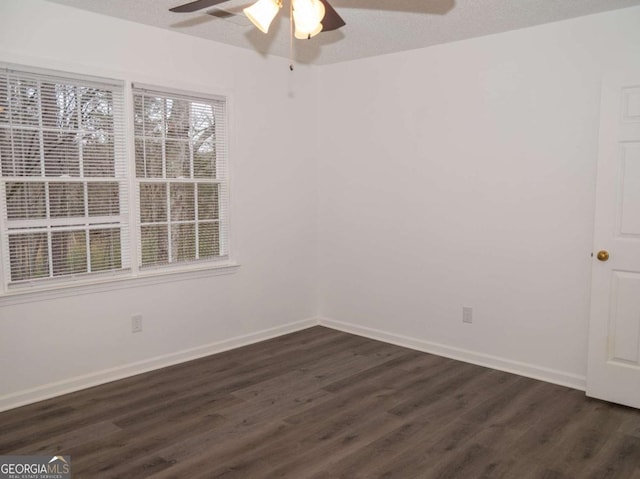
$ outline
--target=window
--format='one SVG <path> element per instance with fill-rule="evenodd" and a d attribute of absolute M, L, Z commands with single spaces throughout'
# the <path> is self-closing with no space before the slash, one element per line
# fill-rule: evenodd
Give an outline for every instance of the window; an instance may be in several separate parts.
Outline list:
<path fill-rule="evenodd" d="M 213 98 L 198 98 L 134 87 L 134 113 L 136 184 L 139 203 L 139 222 L 140 264 L 141 268 L 172 264 L 225 258 L 227 246 L 225 220 L 227 189 L 226 177 L 225 114 L 225 100 Z"/>
<path fill-rule="evenodd" d="M 5 285 L 9 287 L 36 280 L 91 274 L 126 269 L 129 262 L 127 251 L 128 228 L 127 190 L 124 133 L 123 87 L 115 84 L 6 70 L 0 70 L 0 156 L 3 224 L 2 233 Z"/>
<path fill-rule="evenodd" d="M 125 109 L 125 89 L 122 82 L 69 75 L 52 75 L 0 68 L 0 237 L 2 253 L 3 281 L 0 291 L 49 285 L 53 282 L 79 284 L 106 275 L 130 278 L 144 275 L 147 270 L 154 273 L 193 269 L 193 265 L 206 268 L 223 265 L 228 256 L 228 188 L 226 134 L 226 103 L 224 98 L 193 96 L 160 91 L 134 85 L 132 110 Z M 125 131 L 126 117 L 132 118 L 133 131 Z M 129 228 L 134 218 L 134 235 Z M 129 159 L 127 151 L 135 152 Z"/>

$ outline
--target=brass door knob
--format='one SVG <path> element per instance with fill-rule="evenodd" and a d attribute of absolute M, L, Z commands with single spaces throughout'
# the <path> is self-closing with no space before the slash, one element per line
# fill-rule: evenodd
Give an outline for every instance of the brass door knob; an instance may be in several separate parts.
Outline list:
<path fill-rule="evenodd" d="M 605 250 L 602 250 L 597 253 L 597 258 L 599 261 L 606 262 L 609 258 L 610 257 L 609 252 Z"/>

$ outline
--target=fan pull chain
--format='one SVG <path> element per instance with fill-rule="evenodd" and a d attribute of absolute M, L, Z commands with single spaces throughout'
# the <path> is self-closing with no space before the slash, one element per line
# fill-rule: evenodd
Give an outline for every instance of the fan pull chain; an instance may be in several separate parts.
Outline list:
<path fill-rule="evenodd" d="M 291 0 L 290 3 L 290 45 L 289 52 L 290 66 L 289 64 L 290 71 L 294 71 L 293 60 L 293 39 L 294 35 L 293 24 L 293 0 Z"/>

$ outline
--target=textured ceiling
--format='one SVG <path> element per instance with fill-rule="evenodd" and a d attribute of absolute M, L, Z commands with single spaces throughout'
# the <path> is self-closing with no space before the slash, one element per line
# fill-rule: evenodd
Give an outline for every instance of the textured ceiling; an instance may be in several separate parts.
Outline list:
<path fill-rule="evenodd" d="M 309 40 L 294 40 L 294 58 L 297 62 L 327 64 L 423 47 L 522 28 L 631 6 L 640 5 L 640 0 L 329 0 L 348 25 L 338 30 L 323 33 Z M 208 39 L 257 51 L 261 53 L 289 57 L 288 1 L 266 35 L 251 25 L 242 14 L 221 18 L 205 14 L 212 9 L 186 14 L 171 13 L 167 10 L 190 0 L 48 0 L 53 2 Z M 245 0 L 230 0 L 219 6 L 238 14 L 242 7 L 253 2 Z"/>

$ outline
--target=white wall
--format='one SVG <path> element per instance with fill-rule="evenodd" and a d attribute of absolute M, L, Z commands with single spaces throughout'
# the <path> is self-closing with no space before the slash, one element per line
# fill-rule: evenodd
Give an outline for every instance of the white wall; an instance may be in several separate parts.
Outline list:
<path fill-rule="evenodd" d="M 320 312 L 333 326 L 582 387 L 586 370 L 590 275 L 601 74 L 640 61 L 640 7 L 398 54 L 326 66 L 319 70 L 320 99 L 319 120 L 324 141 L 319 160 L 320 208 Z M 462 306 L 474 307 L 473 325 L 462 324 Z"/>
<path fill-rule="evenodd" d="M 242 267 L 234 274 L 45 300 L 10 304 L 0 299 L 0 409 L 84 385 L 199 354 L 260 337 L 256 332 L 276 328 L 272 333 L 286 331 L 291 323 L 315 317 L 316 178 L 313 154 L 314 129 L 296 130 L 302 116 L 315 123 L 316 87 L 312 69 L 299 66 L 292 75 L 285 59 L 264 58 L 256 53 L 36 0 L 1 0 L 0 5 L 0 61 L 113 77 L 172 87 L 214 93 L 231 93 L 231 143 L 233 248 Z M 130 331 L 130 315 L 137 313 L 144 314 L 144 332 L 133 336 Z M 246 335 L 251 336 L 219 345 L 206 346 Z"/>

